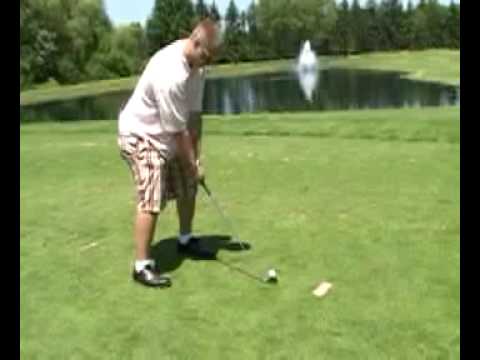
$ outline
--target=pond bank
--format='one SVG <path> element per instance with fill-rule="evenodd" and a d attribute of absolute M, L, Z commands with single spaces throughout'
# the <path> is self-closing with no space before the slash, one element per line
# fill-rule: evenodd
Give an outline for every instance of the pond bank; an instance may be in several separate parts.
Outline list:
<path fill-rule="evenodd" d="M 422 51 L 406 51 L 384 52 L 351 56 L 346 58 L 330 57 L 321 57 L 320 61 L 328 66 L 347 68 L 398 71 L 404 71 L 408 73 L 407 77 L 415 80 L 439 82 L 451 85 L 458 85 L 460 77 L 460 54 L 458 50 L 450 50 L 437 49 Z M 117 79 L 88 82 L 74 85 L 62 86 L 54 86 L 25 91 L 20 93 L 20 105 L 23 106 L 55 101 L 71 99 L 91 95 L 96 95 L 129 90 L 135 86 L 138 77 L 131 77 Z M 295 59 L 279 60 L 232 64 L 215 65 L 211 69 L 208 76 L 210 78 L 249 75 L 285 71 L 292 68 Z"/>

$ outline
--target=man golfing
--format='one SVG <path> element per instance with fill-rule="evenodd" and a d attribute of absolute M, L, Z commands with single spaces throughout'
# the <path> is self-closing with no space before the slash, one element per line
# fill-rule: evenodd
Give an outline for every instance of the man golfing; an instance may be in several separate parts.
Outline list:
<path fill-rule="evenodd" d="M 137 195 L 137 205 L 134 226 L 135 260 L 132 279 L 144 285 L 159 287 L 171 286 L 171 280 L 168 275 L 158 273 L 149 252 L 159 214 L 165 207 L 168 200 L 176 199 L 179 222 L 179 235 L 177 247 L 180 252 L 204 258 L 212 258 L 215 254 L 200 245 L 198 238 L 192 236 L 192 224 L 194 216 L 197 184 L 204 179 L 203 171 L 199 162 L 201 130 L 201 108 L 204 80 L 204 66 L 210 63 L 219 47 L 219 30 L 212 20 L 205 19 L 196 26 L 188 38 L 178 40 L 159 50 L 149 61 L 140 78 L 132 95 L 120 113 L 118 123 L 118 142 L 122 158 L 127 162 L 132 173 Z"/>

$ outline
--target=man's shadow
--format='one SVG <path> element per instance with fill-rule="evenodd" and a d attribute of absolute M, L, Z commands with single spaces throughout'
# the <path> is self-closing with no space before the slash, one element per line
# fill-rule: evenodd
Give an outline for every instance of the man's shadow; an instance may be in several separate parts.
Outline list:
<path fill-rule="evenodd" d="M 216 256 L 219 250 L 237 251 L 248 250 L 251 248 L 250 244 L 243 242 L 240 243 L 231 241 L 231 237 L 226 235 L 205 235 L 201 236 L 196 236 L 200 239 L 200 243 L 210 250 L 215 254 L 215 258 L 209 259 L 203 259 L 183 254 L 178 252 L 177 247 L 178 237 L 173 237 L 162 239 L 152 245 L 151 254 L 155 261 L 157 269 L 160 273 L 168 272 L 172 272 L 180 267 L 185 259 L 200 260 L 209 261 L 216 260 Z"/>

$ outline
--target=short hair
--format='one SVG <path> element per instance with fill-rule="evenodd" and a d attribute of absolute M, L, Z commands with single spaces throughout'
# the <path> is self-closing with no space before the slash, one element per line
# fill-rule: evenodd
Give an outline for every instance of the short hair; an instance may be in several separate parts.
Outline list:
<path fill-rule="evenodd" d="M 217 51 L 221 44 L 220 30 L 216 22 L 215 22 L 209 18 L 205 18 L 198 22 L 190 35 L 190 38 L 195 38 L 199 36 L 201 31 L 203 31 L 206 37 L 207 41 L 207 45 L 210 50 Z"/>

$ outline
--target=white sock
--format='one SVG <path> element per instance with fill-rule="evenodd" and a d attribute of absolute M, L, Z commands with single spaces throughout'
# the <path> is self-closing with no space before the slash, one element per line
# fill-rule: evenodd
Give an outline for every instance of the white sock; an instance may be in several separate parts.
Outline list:
<path fill-rule="evenodd" d="M 142 271 L 147 265 L 151 265 L 153 268 L 155 265 L 155 263 L 153 259 L 145 259 L 141 260 L 136 260 L 135 263 L 135 271 L 138 272 Z"/>
<path fill-rule="evenodd" d="M 186 234 L 180 234 L 178 238 L 180 243 L 180 244 L 185 245 L 187 244 L 192 236 L 192 234 L 190 233 Z"/>

